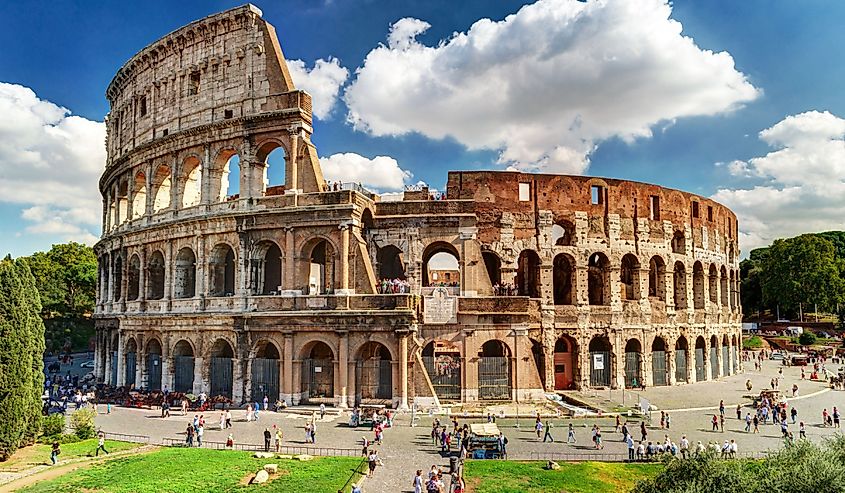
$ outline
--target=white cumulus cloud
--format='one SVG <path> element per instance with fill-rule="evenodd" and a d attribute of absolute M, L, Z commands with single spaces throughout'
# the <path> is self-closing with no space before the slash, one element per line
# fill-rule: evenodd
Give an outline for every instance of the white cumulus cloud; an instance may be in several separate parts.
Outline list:
<path fill-rule="evenodd" d="M 323 121 L 329 118 L 338 98 L 340 89 L 349 76 L 349 70 L 341 66 L 339 60 L 333 57 L 328 60 L 318 59 L 312 68 L 307 68 L 305 62 L 298 60 L 287 60 L 288 67 L 295 85 L 299 89 L 306 90 L 312 97 L 313 115 Z"/>
<path fill-rule="evenodd" d="M 347 117 L 356 129 L 380 136 L 417 132 L 434 139 L 452 137 L 469 148 L 499 150 L 501 163 L 522 169 L 555 172 L 583 172 L 589 164 L 589 154 L 601 140 L 616 137 L 629 141 L 652 135 L 652 126 L 670 124 L 679 117 L 727 113 L 756 98 L 759 92 L 735 66 L 730 53 L 716 53 L 700 48 L 691 37 L 682 35 L 682 25 L 671 17 L 671 5 L 665 0 L 589 0 L 540 0 L 497 22 L 485 18 L 431 47 L 416 40 L 430 25 L 420 19 L 404 18 L 391 25 L 387 45 L 380 45 L 369 53 L 343 97 L 349 109 Z"/>
<path fill-rule="evenodd" d="M 67 109 L 40 98 L 29 88 L 19 85 L 0 82 L 0 201 L 25 207 L 21 217 L 27 224 L 24 232 L 57 236 L 61 241 L 72 240 L 93 243 L 99 233 L 101 224 L 101 199 L 98 189 L 98 179 L 103 170 L 106 157 L 105 144 L 105 127 L 103 123 L 71 115 Z"/>
<path fill-rule="evenodd" d="M 743 251 L 767 245 L 777 238 L 788 237 L 803 233 L 845 228 L 845 162 L 845 120 L 828 112 L 810 111 L 796 115 L 788 116 L 773 126 L 760 132 L 759 137 L 774 149 L 765 155 L 742 161 L 733 161 L 728 168 L 732 174 L 757 181 L 747 188 L 718 190 L 712 197 L 729 207 L 737 214 L 741 231 L 740 241 Z"/>
<path fill-rule="evenodd" d="M 399 164 L 394 158 L 387 156 L 377 156 L 371 159 L 355 153 L 348 152 L 334 154 L 328 157 L 320 157 L 320 163 L 325 179 L 330 182 L 336 181 L 360 183 L 366 187 L 380 191 L 401 190 L 411 177 L 411 173 L 400 168 Z"/>

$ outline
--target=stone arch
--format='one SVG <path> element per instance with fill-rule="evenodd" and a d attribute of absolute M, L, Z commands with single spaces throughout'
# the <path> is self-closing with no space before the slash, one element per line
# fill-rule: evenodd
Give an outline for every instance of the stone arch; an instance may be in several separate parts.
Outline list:
<path fill-rule="evenodd" d="M 496 339 L 490 339 L 481 345 L 478 352 L 478 386 L 479 400 L 508 400 L 512 399 L 511 351 L 506 342 Z"/>
<path fill-rule="evenodd" d="M 517 261 L 517 269 L 516 280 L 518 295 L 533 298 L 541 298 L 540 265 L 541 263 L 539 255 L 533 250 L 527 249 L 521 252 Z"/>
<path fill-rule="evenodd" d="M 717 379 L 720 375 L 720 367 L 719 363 L 720 355 L 720 343 L 719 338 L 715 335 L 710 336 L 710 353 L 711 375 L 713 379 Z"/>
<path fill-rule="evenodd" d="M 655 336 L 651 346 L 652 374 L 652 385 L 657 386 L 665 386 L 669 384 L 669 373 L 668 350 L 666 340 L 660 336 Z"/>
<path fill-rule="evenodd" d="M 561 220 L 552 226 L 552 246 L 573 246 L 575 243 L 575 227 L 573 223 L 567 220 Z"/>
<path fill-rule="evenodd" d="M 138 299 L 140 294 L 140 280 L 141 266 L 139 254 L 134 254 L 130 257 L 128 269 L 128 275 L 127 298 L 130 301 L 134 301 Z"/>
<path fill-rule="evenodd" d="M 454 286 L 460 286 L 460 257 L 455 246 L 450 243 L 443 241 L 437 241 L 427 245 L 423 252 L 423 286 L 433 286 L 437 285 Z"/>
<path fill-rule="evenodd" d="M 555 305 L 573 305 L 575 300 L 574 292 L 573 288 L 576 283 L 572 282 L 575 278 L 575 259 L 571 256 L 567 254 L 559 254 L 554 257 L 553 264 L 553 296 Z"/>
<path fill-rule="evenodd" d="M 641 268 L 639 260 L 634 254 L 628 253 L 623 256 L 621 260 L 620 277 L 621 300 L 635 300 L 639 299 L 640 273 Z"/>
<path fill-rule="evenodd" d="M 709 300 L 713 306 L 718 305 L 718 271 L 715 264 L 710 264 L 708 274 L 708 282 Z"/>
<path fill-rule="evenodd" d="M 267 396 L 270 402 L 274 402 L 280 398 L 280 370 L 281 352 L 278 346 L 273 342 L 267 339 L 261 339 L 256 343 L 250 359 L 251 370 L 251 402 L 262 402 L 264 397 Z"/>
<path fill-rule="evenodd" d="M 272 240 L 267 239 L 259 241 L 255 244 L 250 264 L 251 268 L 252 290 L 253 293 L 263 295 L 271 295 L 279 293 L 282 288 L 283 258 L 282 250 L 278 244 Z"/>
<path fill-rule="evenodd" d="M 235 289 L 236 267 L 236 260 L 234 250 L 228 243 L 218 243 L 213 248 L 209 257 L 209 296 L 214 297 L 233 296 Z"/>
<path fill-rule="evenodd" d="M 123 264 L 123 257 L 119 254 L 114 257 L 113 262 L 113 275 L 114 279 L 113 294 L 114 292 L 113 301 L 121 301 L 122 297 Z"/>
<path fill-rule="evenodd" d="M 442 401 L 460 401 L 462 392 L 462 358 L 460 347 L 450 341 L 440 340 L 431 340 L 422 347 L 421 353 L 423 362 L 438 398 Z"/>
<path fill-rule="evenodd" d="M 128 337 L 124 345 L 124 380 L 123 384 L 128 387 L 133 388 L 136 384 L 137 359 L 138 347 L 134 337 Z"/>
<path fill-rule="evenodd" d="M 334 368 L 335 352 L 331 346 L 320 339 L 310 341 L 304 345 L 300 353 L 302 357 L 301 388 L 302 392 L 302 398 L 307 401 L 317 399 L 334 399 Z"/>
<path fill-rule="evenodd" d="M 210 197 L 217 202 L 224 202 L 232 198 L 236 198 L 240 193 L 240 182 L 241 176 L 240 163 L 241 159 L 238 150 L 233 147 L 225 147 L 219 150 L 213 162 L 212 171 L 211 175 L 219 178 L 210 180 Z"/>
<path fill-rule="evenodd" d="M 195 297 L 196 291 L 196 256 L 194 252 L 191 248 L 186 246 L 180 249 L 176 257 L 174 275 L 174 298 L 182 299 Z"/>
<path fill-rule="evenodd" d="M 705 286 L 705 276 L 703 266 L 700 261 L 696 261 L 693 266 L 693 305 L 695 309 L 705 309 L 705 296 L 704 292 Z"/>
<path fill-rule="evenodd" d="M 720 272 L 720 288 L 721 306 L 725 307 L 729 306 L 729 299 L 728 278 L 726 266 L 722 266 Z"/>
<path fill-rule="evenodd" d="M 696 381 L 704 381 L 707 377 L 706 361 L 707 357 L 706 349 L 706 342 L 704 336 L 697 336 L 695 343 L 695 367 Z"/>
<path fill-rule="evenodd" d="M 160 340 L 156 337 L 151 337 L 147 339 L 145 346 L 145 361 L 146 387 L 150 390 L 162 390 L 162 345 Z"/>
<path fill-rule="evenodd" d="M 652 297 L 662 301 L 666 301 L 666 279 L 665 275 L 666 271 L 666 263 L 660 255 L 653 255 L 649 262 L 649 297 Z"/>
<path fill-rule="evenodd" d="M 155 250 L 150 257 L 147 268 L 148 289 L 146 298 L 149 300 L 159 300 L 164 298 L 165 284 L 165 277 L 166 265 L 163 253 L 159 250 Z"/>
<path fill-rule="evenodd" d="M 554 386 L 555 390 L 566 390 L 575 388 L 575 366 L 578 359 L 578 349 L 576 339 L 564 334 L 559 337 L 555 343 L 553 356 L 554 372 Z"/>
<path fill-rule="evenodd" d="M 357 403 L 369 400 L 392 400 L 393 394 L 393 371 L 392 356 L 388 347 L 380 342 L 374 341 L 367 341 L 360 346 L 356 353 L 356 372 L 357 390 L 356 399 Z"/>
<path fill-rule="evenodd" d="M 611 387 L 611 376 L 613 373 L 613 350 L 609 338 L 605 335 L 596 335 L 590 341 L 588 346 L 590 371 L 589 385 L 592 387 Z"/>
<path fill-rule="evenodd" d="M 588 265 L 588 300 L 590 305 L 608 305 L 610 302 L 609 290 L 610 282 L 610 270 L 608 258 L 603 252 L 596 252 L 590 255 Z"/>
<path fill-rule="evenodd" d="M 140 171 L 134 175 L 134 193 L 132 199 L 132 219 L 140 218 L 146 214 L 147 191 L 146 174 L 142 171 Z"/>
<path fill-rule="evenodd" d="M 677 260 L 674 265 L 673 280 L 674 303 L 677 310 L 682 310 L 688 308 L 688 303 L 686 289 L 687 278 L 686 277 L 686 268 L 683 262 Z"/>
<path fill-rule="evenodd" d="M 202 200 L 202 183 L 203 165 L 201 159 L 196 155 L 193 154 L 186 157 L 182 162 L 182 166 L 180 178 L 181 208 L 187 208 L 196 206 L 200 204 Z"/>
<path fill-rule="evenodd" d="M 404 252 L 395 245 L 390 244 L 379 247 L 377 253 L 378 276 L 380 280 L 406 279 L 406 271 L 404 259 Z"/>
<path fill-rule="evenodd" d="M 185 339 L 180 339 L 173 347 L 171 353 L 173 360 L 173 374 L 174 380 L 173 391 L 178 392 L 193 392 L 193 388 L 195 364 L 195 351 L 193 346 L 189 340 Z"/>
<path fill-rule="evenodd" d="M 128 181 L 124 179 L 120 179 L 118 183 L 116 196 L 115 197 L 115 203 L 116 213 L 114 222 L 115 226 L 120 225 L 130 218 L 128 213 L 129 195 Z"/>
<path fill-rule="evenodd" d="M 731 374 L 730 367 L 730 340 L 728 335 L 724 334 L 722 337 L 721 354 L 722 372 L 722 376 L 727 376 Z"/>
<path fill-rule="evenodd" d="M 494 287 L 494 294 L 501 294 L 501 290 L 499 293 L 495 293 L 495 289 L 497 286 L 501 286 L 502 281 L 501 276 L 501 259 L 493 250 L 482 250 L 482 259 L 484 263 L 486 271 L 492 287 Z"/>
<path fill-rule="evenodd" d="M 675 381 L 686 383 L 690 380 L 688 378 L 689 354 L 689 344 L 686 337 L 684 335 L 680 335 L 676 340 L 675 349 Z"/>
<path fill-rule="evenodd" d="M 372 211 L 368 208 L 364 208 L 361 215 L 361 222 L 362 234 L 366 237 L 368 232 L 374 228 L 374 220 Z"/>
<path fill-rule="evenodd" d="M 308 259 L 307 269 L 301 278 L 308 279 L 308 284 L 307 293 L 312 295 L 321 294 L 330 294 L 334 292 L 335 278 L 336 249 L 332 242 L 326 238 L 321 236 L 315 236 L 304 243 L 302 250 L 303 254 L 302 258 Z"/>
<path fill-rule="evenodd" d="M 285 189 L 295 189 L 299 187 L 294 183 L 287 183 L 290 174 L 287 168 L 296 164 L 287 162 L 287 156 L 290 154 L 281 140 L 274 138 L 268 138 L 256 146 L 256 164 L 260 166 L 263 174 L 262 187 L 260 191 L 264 195 L 281 195 Z"/>
<path fill-rule="evenodd" d="M 209 354 L 209 372 L 210 396 L 216 396 L 221 395 L 231 399 L 233 387 L 233 372 L 235 353 L 233 346 L 226 338 L 218 338 L 211 347 Z"/>
<path fill-rule="evenodd" d="M 685 235 L 683 231 L 679 230 L 675 230 L 672 237 L 671 246 L 672 252 L 676 254 L 686 254 L 686 244 Z"/>
<path fill-rule="evenodd" d="M 643 384 L 642 367 L 642 345 L 638 338 L 631 338 L 626 342 L 625 349 L 625 386 L 631 388 L 639 387 Z"/>
<path fill-rule="evenodd" d="M 169 166 L 162 164 L 155 169 L 152 182 L 153 198 L 153 213 L 161 212 L 171 207 L 171 170 Z"/>

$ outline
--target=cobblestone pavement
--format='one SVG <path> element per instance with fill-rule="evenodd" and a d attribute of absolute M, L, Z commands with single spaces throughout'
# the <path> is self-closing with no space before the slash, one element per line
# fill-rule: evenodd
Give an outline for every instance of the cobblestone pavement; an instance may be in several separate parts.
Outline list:
<path fill-rule="evenodd" d="M 666 433 L 677 443 L 685 433 L 692 443 L 736 439 L 741 452 L 760 452 L 780 448 L 782 444 L 780 427 L 772 425 L 761 426 L 759 435 L 744 433 L 744 421 L 736 419 L 735 409 L 737 402 L 746 402 L 745 379 L 752 379 L 755 392 L 768 385 L 771 377 L 778 374 L 779 362 L 764 362 L 763 372 L 749 372 L 720 381 L 684 386 L 649 389 L 644 394 L 652 403 L 670 411 L 672 422 L 670 430 L 660 430 L 658 412 L 648 429 L 650 440 L 661 441 Z M 393 428 L 386 431 L 384 445 L 376 446 L 385 464 L 373 477 L 365 481 L 363 489 L 366 493 L 411 491 L 411 480 L 416 469 L 428 470 L 434 463 L 448 470 L 448 458 L 442 457 L 431 442 L 429 435 L 432 418 L 426 415 L 421 418 L 416 427 L 410 427 L 410 415 L 398 415 Z M 585 455 L 596 453 L 591 443 L 589 429 L 594 424 L 599 424 L 604 431 L 605 447 L 600 454 L 626 454 L 620 435 L 613 430 L 614 417 L 553 419 L 554 443 L 544 443 L 536 438 L 531 417 L 519 420 L 503 419 L 498 421 L 499 427 L 509 438 L 508 450 L 511 458 L 527 459 L 551 453 Z M 780 388 L 790 388 L 793 382 L 799 382 L 799 398 L 789 400 L 789 405 L 798 409 L 798 420 L 805 420 L 808 438 L 814 441 L 833 434 L 835 430 L 821 426 L 822 409 L 845 408 L 845 391 L 830 391 L 821 383 L 800 380 L 800 368 L 784 368 Z M 114 408 L 111 414 L 98 414 L 97 423 L 104 431 L 148 435 L 154 444 L 164 438 L 184 438 L 184 430 L 194 415 L 161 418 L 158 410 Z M 308 417 L 290 414 L 262 413 L 260 422 L 244 422 L 244 411 L 233 411 L 234 422 L 233 434 L 237 443 L 263 443 L 262 433 L 265 427 L 280 426 L 284 433 L 286 445 L 305 446 L 303 427 Z M 372 441 L 372 432 L 364 428 L 350 429 L 346 424 L 347 414 L 329 416 L 318 422 L 317 446 L 360 449 L 360 441 L 364 435 Z M 224 441 L 229 431 L 219 431 L 219 413 L 208 414 L 205 441 Z M 710 432 L 710 421 L 721 398 L 727 403 L 725 432 Z M 566 444 L 566 427 L 569 422 L 575 423 L 577 444 Z M 639 421 L 632 419 L 631 427 L 635 437 L 639 438 Z M 797 437 L 798 424 L 789 426 Z M 743 416 L 751 409 L 743 407 Z"/>

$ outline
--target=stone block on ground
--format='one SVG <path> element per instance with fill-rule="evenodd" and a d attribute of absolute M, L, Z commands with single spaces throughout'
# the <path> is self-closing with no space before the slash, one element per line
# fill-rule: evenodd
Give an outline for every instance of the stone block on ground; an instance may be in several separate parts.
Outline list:
<path fill-rule="evenodd" d="M 269 479 L 269 473 L 265 470 L 263 469 L 258 471 L 253 479 L 252 483 L 255 484 L 261 484 L 267 482 Z"/>
<path fill-rule="evenodd" d="M 276 474 L 278 471 L 278 464 L 272 463 L 274 464 L 265 464 L 263 469 L 270 474 Z"/>
<path fill-rule="evenodd" d="M 278 459 L 289 460 L 293 459 L 293 455 L 291 454 L 278 454 L 277 457 Z"/>
<path fill-rule="evenodd" d="M 253 456 L 255 458 L 262 458 L 267 459 L 274 458 L 275 454 L 274 453 L 266 452 L 255 452 Z"/>
<path fill-rule="evenodd" d="M 299 454 L 301 455 L 297 455 L 295 458 L 300 461 L 309 461 L 313 459 L 314 458 L 312 455 L 306 454 Z"/>

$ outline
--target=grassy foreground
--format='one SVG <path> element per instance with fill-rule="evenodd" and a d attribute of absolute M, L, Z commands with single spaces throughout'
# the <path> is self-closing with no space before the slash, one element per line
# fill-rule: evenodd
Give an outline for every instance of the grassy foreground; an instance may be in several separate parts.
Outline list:
<path fill-rule="evenodd" d="M 525 462 L 482 460 L 474 460 L 465 462 L 464 474 L 469 490 L 475 493 L 613 493 L 630 491 L 638 480 L 656 476 L 663 466 L 659 464 L 587 462 L 570 463 L 560 462 L 560 470 L 544 470 L 545 462 L 537 461 Z"/>
<path fill-rule="evenodd" d="M 18 450 L 6 462 L 0 462 L 0 472 L 19 472 L 32 467 L 40 465 L 50 464 L 51 444 L 36 444 Z M 93 457 L 98 444 L 98 438 L 71 443 L 62 444 L 59 459 L 61 461 L 89 456 Z M 142 444 L 106 440 L 105 446 L 109 453 L 141 447 Z"/>
<path fill-rule="evenodd" d="M 251 475 L 268 463 L 278 463 L 280 473 L 259 489 L 263 492 L 336 492 L 346 481 L 361 462 L 361 458 L 349 457 L 315 458 L 310 461 L 271 459 L 255 459 L 247 452 L 203 449 L 165 448 L 145 454 L 119 458 L 74 471 L 52 480 L 45 481 L 21 490 L 25 492 L 100 492 L 107 493 L 210 492 L 227 492 L 257 488 L 246 484 Z"/>

